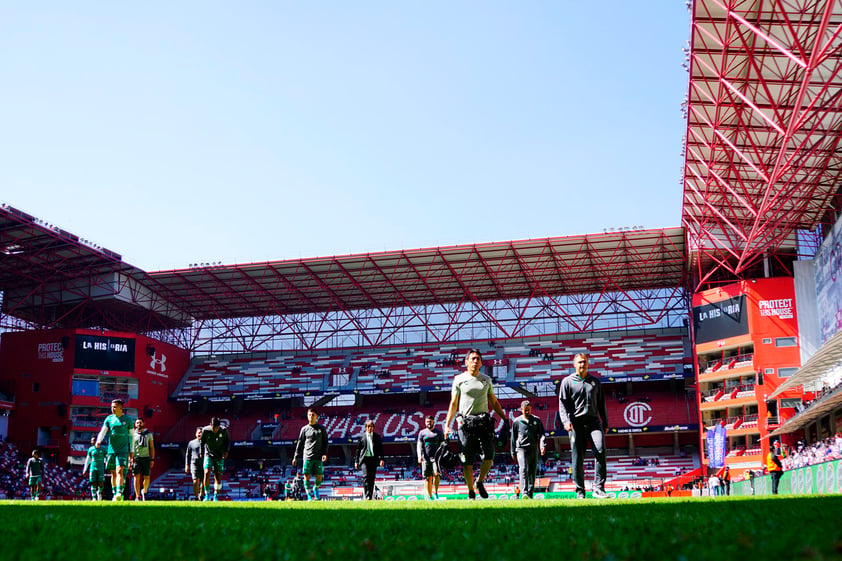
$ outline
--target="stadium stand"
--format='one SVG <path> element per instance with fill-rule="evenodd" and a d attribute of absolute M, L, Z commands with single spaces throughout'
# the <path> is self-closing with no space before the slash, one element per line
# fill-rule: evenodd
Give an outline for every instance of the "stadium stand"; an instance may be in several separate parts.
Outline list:
<path fill-rule="evenodd" d="M 356 392 L 367 394 L 387 392 L 449 391 L 454 373 L 460 369 L 467 345 L 446 344 L 437 346 L 401 346 L 378 349 L 366 348 L 321 351 L 261 353 L 250 355 L 214 355 L 196 358 L 172 397 L 182 401 L 203 398 L 223 399 L 227 397 L 265 398 L 335 392 Z M 585 337 L 545 340 L 539 338 L 497 342 L 494 346 L 487 344 L 481 347 L 487 365 L 492 365 L 497 383 L 516 385 L 545 383 L 569 371 L 573 355 L 578 352 L 590 352 L 592 369 L 606 379 L 623 379 L 633 376 L 682 376 L 687 362 L 684 339 L 679 332 L 653 332 L 602 334 Z"/>

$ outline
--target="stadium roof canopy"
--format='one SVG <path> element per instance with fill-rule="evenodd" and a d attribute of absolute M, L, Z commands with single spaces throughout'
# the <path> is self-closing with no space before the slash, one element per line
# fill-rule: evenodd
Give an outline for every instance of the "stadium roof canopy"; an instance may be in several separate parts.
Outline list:
<path fill-rule="evenodd" d="M 698 0 L 693 3 L 691 42 L 688 57 L 690 80 L 688 98 L 685 102 L 688 122 L 685 149 L 683 224 L 687 231 L 688 261 L 697 286 L 718 278 L 745 278 L 767 256 L 793 258 L 798 250 L 799 230 L 813 230 L 836 219 L 826 214 L 836 205 L 842 170 L 842 152 L 838 149 L 842 130 L 842 52 L 841 43 L 842 5 L 839 1 L 809 0 L 782 2 L 775 0 Z"/>
<path fill-rule="evenodd" d="M 601 234 L 548 238 L 237 265 L 214 266 L 206 265 L 179 270 L 148 273 L 124 263 L 121 256 L 11 207 L 0 207 L 0 290 L 3 294 L 3 327 L 96 327 L 139 332 L 185 327 L 197 320 L 436 305 L 457 302 L 495 300 L 682 287 L 685 279 L 683 229 L 630 230 Z M 23 320 L 27 325 L 15 325 L 15 320 Z"/>
<path fill-rule="evenodd" d="M 442 304 L 466 301 L 483 301 L 681 286 L 685 278 L 683 229 L 633 230 L 612 233 L 477 244 L 228 266 L 215 266 L 151 273 L 151 277 L 168 299 L 195 318 L 256 316 L 268 313 L 284 314 Z"/>

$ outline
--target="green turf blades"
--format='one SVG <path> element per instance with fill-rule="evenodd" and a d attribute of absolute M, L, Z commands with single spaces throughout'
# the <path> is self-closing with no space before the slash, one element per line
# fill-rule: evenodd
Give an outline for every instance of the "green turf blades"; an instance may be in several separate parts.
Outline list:
<path fill-rule="evenodd" d="M 158 558 L 170 560 L 285 559 L 341 559 L 452 559 L 457 550 L 464 559 L 510 559 L 541 558 L 561 550 L 570 559 L 778 559 L 794 558 L 833 559 L 842 554 L 842 530 L 835 515 L 842 509 L 842 496 L 752 498 L 696 499 L 492 501 L 334 502 L 184 503 L 0 502 L 0 518 L 5 532 L 0 544 L 0 560 L 78 560 L 81 551 L 88 558 Z M 150 537 L 141 547 L 135 538 L 140 535 Z"/>

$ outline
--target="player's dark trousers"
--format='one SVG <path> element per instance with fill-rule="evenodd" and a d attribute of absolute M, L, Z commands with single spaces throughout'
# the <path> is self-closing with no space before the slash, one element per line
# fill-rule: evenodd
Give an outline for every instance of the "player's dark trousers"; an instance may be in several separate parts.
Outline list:
<path fill-rule="evenodd" d="M 367 457 L 363 459 L 361 467 L 364 481 L 363 480 L 364 498 L 367 500 L 373 500 L 374 492 L 377 465 L 378 463 L 376 457 Z"/>
<path fill-rule="evenodd" d="M 770 473 L 772 485 L 772 494 L 778 495 L 779 483 L 783 473 L 782 471 L 771 471 Z"/>
<path fill-rule="evenodd" d="M 572 456 L 572 473 L 577 493 L 585 493 L 584 478 L 584 459 L 589 444 L 593 450 L 596 464 L 594 484 L 595 489 L 603 490 L 606 478 L 606 457 L 603 428 L 599 418 L 582 417 L 572 420 L 573 430 L 570 435 Z"/>
<path fill-rule="evenodd" d="M 538 450 L 531 446 L 524 448 L 517 448 L 516 455 L 519 468 L 519 481 L 521 492 L 526 496 L 533 497 L 535 479 L 537 474 L 538 454 Z"/>

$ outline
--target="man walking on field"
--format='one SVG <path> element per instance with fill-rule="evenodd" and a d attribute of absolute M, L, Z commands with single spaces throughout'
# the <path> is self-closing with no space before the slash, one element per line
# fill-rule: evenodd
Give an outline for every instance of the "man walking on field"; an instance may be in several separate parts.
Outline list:
<path fill-rule="evenodd" d="M 569 434 L 572 453 L 573 477 L 576 487 L 577 498 L 585 498 L 584 471 L 584 458 L 588 445 L 592 447 L 596 462 L 594 486 L 592 493 L 593 498 L 608 498 L 604 488 L 606 477 L 606 457 L 604 432 L 608 426 L 607 415 L 603 391 L 599 380 L 588 373 L 589 362 L 587 354 L 579 353 L 574 356 L 574 372 L 562 380 L 559 391 L 559 414 L 564 427 Z"/>
<path fill-rule="evenodd" d="M 532 406 L 530 401 L 524 400 L 521 404 L 522 415 L 515 419 L 512 424 L 511 437 L 511 454 L 513 458 L 519 465 L 519 484 L 523 499 L 532 499 L 533 495 L 539 456 L 546 453 L 546 443 L 544 426 L 540 418 L 532 414 Z"/>
<path fill-rule="evenodd" d="M 123 413 L 123 400 L 116 399 L 111 402 L 111 413 L 105 420 L 96 440 L 95 447 L 99 448 L 107 437 L 108 445 L 106 460 L 106 471 L 110 471 L 113 496 L 112 501 L 122 501 L 124 488 L 126 482 L 127 470 L 133 459 L 133 455 L 130 447 L 133 428 L 133 419 Z"/>
<path fill-rule="evenodd" d="M 297 462 L 303 459 L 302 471 L 304 476 L 304 491 L 308 500 L 320 500 L 319 489 L 323 475 L 323 464 L 327 459 L 328 439 L 325 427 L 318 423 L 318 412 L 311 407 L 307 412 L 308 424 L 301 429 L 296 446 L 292 465 L 296 466 Z M 311 475 L 315 480 L 311 496 L 310 485 Z"/>
<path fill-rule="evenodd" d="M 219 417 L 213 417 L 210 425 L 203 428 L 200 438 L 204 455 L 204 501 L 218 501 L 220 492 L 222 488 L 222 476 L 224 469 L 224 462 L 227 458 L 230 446 L 230 440 L 227 428 L 222 427 Z M 210 484 L 211 474 L 213 474 L 214 482 L 214 492 L 211 497 Z"/>
<path fill-rule="evenodd" d="M 495 444 L 494 425 L 489 409 L 489 405 L 508 424 L 508 420 L 493 391 L 493 384 L 491 378 L 481 372 L 482 356 L 479 350 L 473 349 L 466 354 L 465 361 L 466 370 L 455 377 L 452 385 L 451 398 L 445 422 L 444 430 L 445 438 L 451 431 L 451 423 L 456 415 L 458 424 L 458 436 L 462 447 L 463 461 L 463 473 L 470 499 L 475 499 L 473 463 L 477 454 L 481 459 L 480 472 L 476 482 L 476 489 L 482 498 L 488 498 L 488 494 L 484 486 L 484 481 L 493 463 Z"/>
<path fill-rule="evenodd" d="M 149 430 L 145 428 L 143 419 L 138 418 L 135 422 L 135 428 L 132 439 L 132 451 L 134 459 L 133 464 L 135 499 L 145 501 L 150 483 L 151 479 L 151 472 L 155 459 L 155 450 L 153 434 Z"/>
<path fill-rule="evenodd" d="M 88 450 L 82 472 L 83 477 L 88 471 L 91 490 L 92 500 L 102 500 L 102 489 L 104 485 L 105 463 L 105 452 L 101 449 L 96 447 L 96 437 L 91 437 L 91 445 Z"/>
<path fill-rule="evenodd" d="M 425 419 L 425 428 L 420 431 L 417 438 L 417 452 L 418 460 L 422 470 L 422 475 L 426 480 L 426 489 L 427 499 L 434 500 L 438 500 L 438 492 L 440 481 L 440 476 L 437 464 L 435 460 L 435 455 L 441 443 L 445 441 L 444 435 L 441 430 L 434 426 L 434 418 L 429 414 Z"/>
<path fill-rule="evenodd" d="M 203 496 L 203 482 L 204 478 L 203 469 L 203 448 L 201 440 L 202 427 L 196 429 L 196 438 L 190 441 L 187 446 L 187 450 L 185 456 L 185 473 L 189 473 L 192 479 L 194 495 L 197 500 L 201 500 Z"/>

